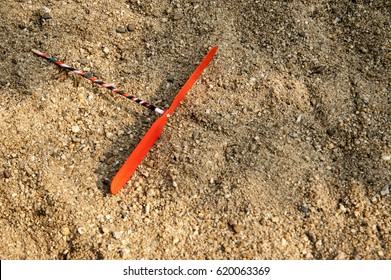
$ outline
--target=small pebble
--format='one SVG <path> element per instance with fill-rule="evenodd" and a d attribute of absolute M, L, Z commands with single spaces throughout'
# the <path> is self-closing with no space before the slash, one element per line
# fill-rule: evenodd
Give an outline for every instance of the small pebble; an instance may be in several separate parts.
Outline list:
<path fill-rule="evenodd" d="M 257 79 L 255 77 L 251 77 L 249 81 L 249 84 L 252 86 L 256 84 Z"/>
<path fill-rule="evenodd" d="M 183 18 L 183 14 L 178 11 L 176 12 L 175 13 L 173 17 L 174 20 L 179 20 Z"/>
<path fill-rule="evenodd" d="M 105 134 L 106 138 L 111 139 L 113 138 L 113 133 L 109 132 L 106 132 Z"/>
<path fill-rule="evenodd" d="M 43 20 L 47 20 L 52 19 L 51 15 L 48 13 L 43 13 L 41 16 L 41 17 Z"/>
<path fill-rule="evenodd" d="M 309 211 L 309 208 L 303 205 L 299 206 L 299 211 L 306 213 L 310 212 Z"/>
<path fill-rule="evenodd" d="M 73 125 L 71 129 L 73 133 L 77 133 L 81 130 L 80 129 L 78 125 L 74 125 L 74 127 Z"/>
<path fill-rule="evenodd" d="M 116 239 L 118 239 L 122 236 L 122 232 L 112 232 L 112 236 Z"/>
<path fill-rule="evenodd" d="M 63 227 L 60 232 L 62 232 L 60 233 L 64 236 L 68 236 L 70 233 L 70 229 L 67 227 Z"/>
<path fill-rule="evenodd" d="M 81 235 L 85 233 L 85 229 L 82 227 L 81 227 L 77 229 L 78 233 Z"/>
<path fill-rule="evenodd" d="M 235 224 L 233 224 L 232 227 L 235 232 L 235 233 L 239 234 L 243 229 L 243 227 L 239 225 Z"/>
<path fill-rule="evenodd" d="M 166 82 L 173 83 L 174 81 L 174 77 L 172 75 L 168 75 L 166 79 L 168 81 Z"/>
<path fill-rule="evenodd" d="M 311 242 L 315 243 L 316 241 L 316 237 L 314 233 L 310 231 L 307 231 L 306 234 Z"/>
<path fill-rule="evenodd" d="M 339 208 L 341 211 L 341 212 L 345 213 L 347 210 L 344 206 L 343 204 L 339 204 Z"/>
<path fill-rule="evenodd" d="M 11 176 L 11 172 L 8 170 L 4 170 L 3 172 L 4 178 L 10 178 Z"/>
<path fill-rule="evenodd" d="M 387 155 L 383 155 L 382 158 L 382 160 L 387 161 L 391 160 L 391 156 Z"/>
<path fill-rule="evenodd" d="M 130 250 L 126 248 L 127 249 L 123 249 L 120 251 L 120 255 L 122 258 L 127 256 L 128 254 L 129 256 Z"/>
<path fill-rule="evenodd" d="M 103 50 L 103 51 L 105 54 L 109 54 L 110 51 L 108 47 L 104 47 Z"/>
<path fill-rule="evenodd" d="M 129 25 L 128 23 L 127 30 L 131 32 L 136 30 L 136 25 L 132 23 L 130 23 Z"/>
<path fill-rule="evenodd" d="M 311 74 L 315 74 L 322 73 L 323 71 L 326 67 L 325 65 L 321 64 L 316 66 L 315 66 L 311 68 L 309 69 L 311 70 L 309 70 Z"/>
<path fill-rule="evenodd" d="M 145 207 L 145 214 L 147 214 L 148 215 L 150 211 L 150 206 L 148 203 Z"/>
<path fill-rule="evenodd" d="M 126 31 L 125 27 L 121 26 L 117 28 L 116 31 L 118 33 L 126 33 Z"/>
<path fill-rule="evenodd" d="M 110 232 L 108 231 L 110 230 L 106 227 L 102 226 L 100 229 L 103 234 Z"/>
<path fill-rule="evenodd" d="M 224 247 L 225 252 L 230 253 L 232 250 L 230 247 Z"/>
<path fill-rule="evenodd" d="M 348 256 L 343 252 L 339 252 L 335 258 L 337 260 L 347 260 L 348 258 Z"/>
<path fill-rule="evenodd" d="M 384 196 L 390 193 L 389 187 L 391 186 L 387 185 L 383 187 L 381 191 L 381 195 Z"/>

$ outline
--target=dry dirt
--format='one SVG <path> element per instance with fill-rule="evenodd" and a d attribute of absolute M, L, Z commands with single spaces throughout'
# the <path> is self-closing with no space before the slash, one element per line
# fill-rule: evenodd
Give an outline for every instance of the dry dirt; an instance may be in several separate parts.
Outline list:
<path fill-rule="evenodd" d="M 391 3 L 385 0 L 325 1 L 234 1 L 166 0 L 26 1 L 1 0 L 0 8 L 0 259 L 391 259 L 391 170 L 391 93 L 391 38 L 390 33 Z M 220 46 L 217 55 L 171 118 L 160 139 L 124 189 L 116 197 L 108 192 L 111 179 L 157 116 L 146 109 L 34 55 L 30 50 L 37 49 L 94 75 L 165 109 L 212 45 Z"/>

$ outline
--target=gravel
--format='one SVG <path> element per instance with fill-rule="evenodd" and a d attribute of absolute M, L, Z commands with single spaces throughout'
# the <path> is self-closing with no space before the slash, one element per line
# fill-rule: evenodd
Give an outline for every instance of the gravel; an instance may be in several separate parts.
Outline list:
<path fill-rule="evenodd" d="M 384 1 L 132 1 L 49 1 L 45 8 L 40 1 L 19 1 L 3 0 L 0 12 L 0 78 L 0 212 L 0 259 L 391 259 L 390 167 L 389 102 L 389 8 Z M 72 66 L 85 69 L 99 78 L 160 107 L 166 108 L 205 54 L 214 45 L 220 46 L 217 55 L 172 116 L 161 137 L 122 191 L 114 196 L 108 192 L 112 178 L 153 122 L 158 116 L 127 100 L 72 73 L 67 73 L 30 52 L 33 48 L 46 52 Z"/>

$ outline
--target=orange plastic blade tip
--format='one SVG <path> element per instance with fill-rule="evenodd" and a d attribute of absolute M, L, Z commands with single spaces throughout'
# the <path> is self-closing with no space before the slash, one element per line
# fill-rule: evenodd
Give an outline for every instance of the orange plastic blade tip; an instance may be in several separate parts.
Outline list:
<path fill-rule="evenodd" d="M 179 92 L 174 99 L 170 107 L 166 110 L 162 116 L 157 119 L 138 144 L 116 175 L 111 183 L 110 190 L 112 194 L 117 194 L 128 181 L 144 158 L 160 136 L 167 121 L 181 101 L 208 65 L 212 59 L 217 50 L 217 45 L 210 50 Z"/>
<path fill-rule="evenodd" d="M 166 112 L 167 113 L 171 115 L 182 100 L 197 80 L 213 58 L 218 48 L 217 46 L 214 46 L 204 58 L 195 70 L 181 89 L 176 96 L 171 104 L 169 108 Z"/>
<path fill-rule="evenodd" d="M 130 178 L 139 165 L 160 136 L 166 123 L 168 119 L 166 113 L 164 115 L 158 118 L 150 128 L 138 144 L 129 157 L 115 176 L 111 183 L 110 190 L 112 194 L 116 194 L 120 191 Z"/>

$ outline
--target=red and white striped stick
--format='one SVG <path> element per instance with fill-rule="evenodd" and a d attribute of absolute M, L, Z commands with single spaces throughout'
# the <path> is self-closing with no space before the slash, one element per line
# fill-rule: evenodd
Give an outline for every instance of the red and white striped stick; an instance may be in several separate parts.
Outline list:
<path fill-rule="evenodd" d="M 123 91 L 92 76 L 91 75 L 80 70 L 72 67 L 54 58 L 50 57 L 46 54 L 34 49 L 32 49 L 32 53 L 33 52 L 39 56 L 48 60 L 63 68 L 75 73 L 89 80 L 94 83 L 106 88 L 112 91 L 133 101 L 149 109 L 162 115 L 165 111 L 161 109 L 138 98 L 127 93 Z"/>

